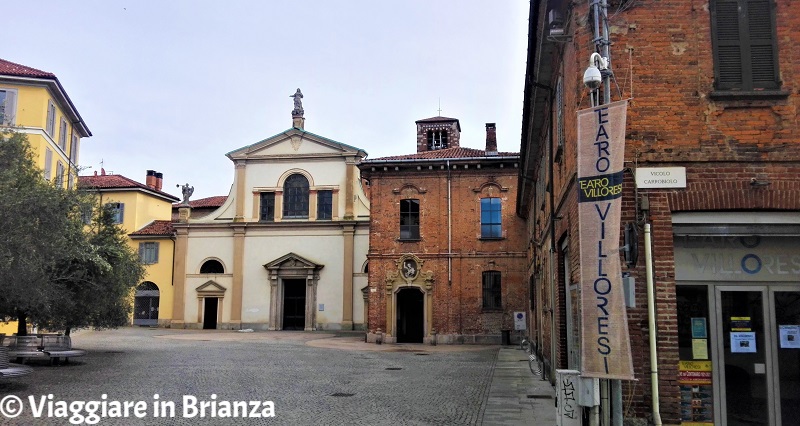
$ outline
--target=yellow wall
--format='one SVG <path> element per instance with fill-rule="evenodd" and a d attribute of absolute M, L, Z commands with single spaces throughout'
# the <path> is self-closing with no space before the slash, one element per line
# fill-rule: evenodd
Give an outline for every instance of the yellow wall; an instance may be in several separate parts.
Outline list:
<path fill-rule="evenodd" d="M 56 178 L 57 164 L 60 160 L 64 167 L 65 185 L 69 167 L 73 132 L 79 137 L 76 150 L 79 154 L 80 146 L 80 133 L 72 126 L 71 121 L 64 113 L 64 107 L 58 103 L 46 86 L 20 85 L 0 83 L 0 89 L 17 89 L 16 110 L 10 113 L 15 115 L 15 130 L 27 134 L 38 166 L 43 170 L 45 169 L 46 147 L 53 152 L 51 160 L 51 178 Z M 56 111 L 54 129 L 52 136 L 46 133 L 48 102 L 55 104 Z M 66 140 L 66 149 L 62 150 L 59 144 L 62 117 L 67 121 Z M 80 157 L 76 153 L 75 157 L 76 163 Z M 70 175 L 74 177 L 75 171 Z"/>
<path fill-rule="evenodd" d="M 122 228 L 129 234 L 138 230 L 155 220 L 170 220 L 172 212 L 172 203 L 137 190 L 130 191 L 103 191 L 100 195 L 102 204 L 116 202 L 124 204 Z M 172 318 L 173 289 L 172 285 L 174 244 L 170 237 L 144 237 L 129 240 L 129 244 L 134 251 L 138 253 L 140 243 L 149 242 L 159 242 L 159 248 L 158 263 L 145 265 L 146 271 L 144 281 L 151 281 L 159 287 L 159 319 L 161 323 Z"/>
<path fill-rule="evenodd" d="M 150 281 L 157 285 L 159 289 L 159 320 L 172 319 L 172 312 L 173 296 L 172 285 L 174 245 L 171 238 L 151 238 L 149 239 L 141 239 L 131 240 L 131 245 L 138 253 L 139 244 L 147 242 L 159 242 L 159 249 L 158 262 L 154 264 L 146 265 L 146 274 L 143 281 Z"/>

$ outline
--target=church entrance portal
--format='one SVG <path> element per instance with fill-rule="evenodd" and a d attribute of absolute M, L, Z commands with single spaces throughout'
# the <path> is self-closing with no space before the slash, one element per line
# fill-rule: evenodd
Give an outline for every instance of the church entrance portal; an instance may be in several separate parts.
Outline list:
<path fill-rule="evenodd" d="M 214 297 L 205 297 L 204 300 L 203 325 L 203 329 L 217 329 L 218 304 L 219 298 Z"/>
<path fill-rule="evenodd" d="M 300 279 L 283 279 L 284 290 L 283 313 L 283 330 L 304 330 L 305 326 L 306 296 L 306 280 Z"/>
<path fill-rule="evenodd" d="M 422 343 L 424 334 L 424 296 L 423 292 L 415 288 L 407 288 L 399 291 L 396 296 L 397 304 L 397 329 L 397 343 Z"/>

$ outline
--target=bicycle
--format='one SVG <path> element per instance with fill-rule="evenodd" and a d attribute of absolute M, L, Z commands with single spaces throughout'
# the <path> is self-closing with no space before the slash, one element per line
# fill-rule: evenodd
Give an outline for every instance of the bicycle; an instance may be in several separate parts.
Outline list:
<path fill-rule="evenodd" d="M 536 352 L 533 348 L 533 343 L 528 336 L 523 336 L 520 342 L 520 349 L 528 354 L 528 358 L 529 368 L 531 372 L 534 376 L 542 376 L 542 367 L 536 354 Z"/>
<path fill-rule="evenodd" d="M 519 342 L 519 348 L 527 353 L 531 351 L 531 341 L 527 334 L 524 334 L 521 329 L 518 334 L 521 338 Z"/>

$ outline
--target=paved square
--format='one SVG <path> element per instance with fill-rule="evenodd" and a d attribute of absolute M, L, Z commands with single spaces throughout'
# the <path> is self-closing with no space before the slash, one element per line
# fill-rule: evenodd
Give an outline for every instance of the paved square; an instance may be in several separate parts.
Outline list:
<path fill-rule="evenodd" d="M 88 356 L 73 359 L 68 365 L 54 366 L 33 363 L 35 372 L 27 376 L 0 382 L 0 397 L 15 395 L 23 399 L 23 413 L 12 421 L 2 417 L 1 424 L 69 424 L 68 419 L 33 419 L 28 398 L 53 394 L 53 401 L 79 401 L 100 400 L 105 393 L 108 401 L 146 401 L 146 418 L 100 419 L 100 425 L 159 424 L 284 424 L 288 425 L 335 424 L 480 424 L 485 407 L 498 351 L 497 347 L 398 345 L 371 345 L 358 341 L 358 337 L 336 337 L 332 334 L 295 332 L 263 332 L 247 333 L 211 330 L 199 331 L 139 328 L 123 328 L 109 331 L 84 331 L 73 335 L 73 346 L 89 351 Z M 183 418 L 183 396 L 189 395 L 211 402 L 213 393 L 218 401 L 273 401 L 276 417 L 264 419 Z M 156 393 L 159 401 L 175 401 L 175 418 L 153 418 L 153 404 Z"/>

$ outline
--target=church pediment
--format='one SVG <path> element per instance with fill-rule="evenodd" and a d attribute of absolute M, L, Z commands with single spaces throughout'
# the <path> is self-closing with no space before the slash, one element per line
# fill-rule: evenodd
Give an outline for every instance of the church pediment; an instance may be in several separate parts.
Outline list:
<path fill-rule="evenodd" d="M 293 128 L 248 146 L 230 152 L 226 155 L 233 160 L 248 160 L 262 158 L 267 159 L 300 156 L 312 157 L 317 156 L 346 156 L 350 155 L 363 157 L 367 154 L 362 150 L 297 128 Z"/>
<path fill-rule="evenodd" d="M 320 265 L 294 253 L 289 253 L 263 265 L 266 270 L 283 270 L 287 269 L 296 270 L 317 270 L 322 269 L 325 265 Z"/>
<path fill-rule="evenodd" d="M 205 283 L 201 285 L 196 288 L 196 292 L 200 295 L 210 295 L 221 296 L 226 292 L 226 288 L 212 280 L 210 280 Z"/>

